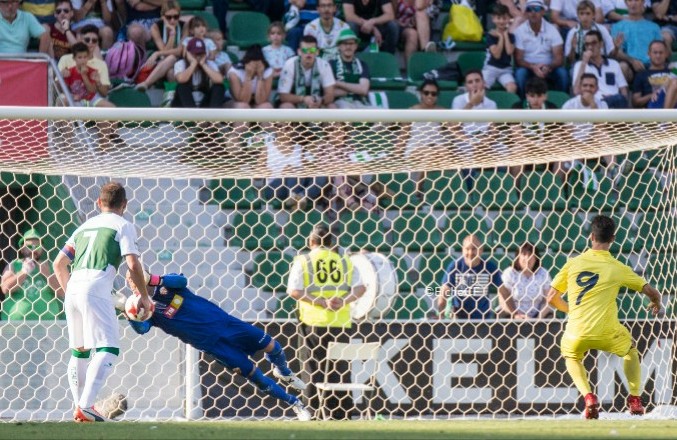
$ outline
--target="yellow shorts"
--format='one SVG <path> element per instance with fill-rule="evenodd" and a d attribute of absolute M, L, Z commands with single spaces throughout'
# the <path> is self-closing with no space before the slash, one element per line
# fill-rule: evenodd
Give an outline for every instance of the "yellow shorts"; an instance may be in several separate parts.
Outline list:
<path fill-rule="evenodd" d="M 622 357 L 628 354 L 632 345 L 632 339 L 628 330 L 624 326 L 619 325 L 615 332 L 609 336 L 601 338 L 595 338 L 572 336 L 565 331 L 561 340 L 561 353 L 566 358 L 582 361 L 587 351 L 594 349 L 604 351 Z"/>

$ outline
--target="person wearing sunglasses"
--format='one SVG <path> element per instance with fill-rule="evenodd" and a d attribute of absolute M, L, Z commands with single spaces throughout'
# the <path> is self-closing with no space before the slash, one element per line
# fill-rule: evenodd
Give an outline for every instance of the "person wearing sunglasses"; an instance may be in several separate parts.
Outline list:
<path fill-rule="evenodd" d="M 20 0 L 0 0 L 0 40 L 0 53 L 10 54 L 23 53 L 27 52 L 29 43 L 31 38 L 40 38 L 46 31 L 33 14 L 19 10 Z"/>
<path fill-rule="evenodd" d="M 7 266 L 1 277 L 1 289 L 7 296 L 3 302 L 0 314 L 0 320 L 47 320 L 64 319 L 63 310 L 63 293 L 52 270 L 41 242 L 41 236 L 36 229 L 28 229 L 18 241 L 18 257 Z"/>
<path fill-rule="evenodd" d="M 543 0 L 527 0 L 525 10 L 527 20 L 515 30 L 515 59 L 517 67 L 515 75 L 520 95 L 524 97 L 525 86 L 528 79 L 534 76 L 545 79 L 554 84 L 554 89 L 567 92 L 569 88 L 569 78 L 567 70 L 563 67 L 564 59 L 564 43 L 559 31 L 554 25 L 544 19 L 546 8 Z"/>
<path fill-rule="evenodd" d="M 281 103 L 279 108 L 335 108 L 334 97 L 335 80 L 331 67 L 328 62 L 318 57 L 319 51 L 315 37 L 306 34 L 302 39 L 296 56 L 288 60 L 283 67 L 278 86 L 278 91 Z"/>
<path fill-rule="evenodd" d="M 56 19 L 55 23 L 42 25 L 45 27 L 47 38 L 41 38 L 40 45 L 40 52 L 47 53 L 53 58 L 58 61 L 62 56 L 70 52 L 71 46 L 78 42 L 77 37 L 71 27 L 74 15 L 72 4 L 70 0 L 58 0 L 54 11 L 54 15 Z"/>

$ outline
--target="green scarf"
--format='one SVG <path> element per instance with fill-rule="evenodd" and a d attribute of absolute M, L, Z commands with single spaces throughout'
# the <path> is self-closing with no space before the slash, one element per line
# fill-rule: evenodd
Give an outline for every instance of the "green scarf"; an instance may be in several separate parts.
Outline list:
<path fill-rule="evenodd" d="M 300 96 L 322 96 L 323 92 L 319 70 L 317 66 L 318 63 L 316 59 L 312 69 L 310 85 L 306 84 L 304 69 L 301 64 L 301 58 L 300 56 L 296 59 L 295 82 L 294 94 Z M 298 108 L 306 108 L 305 104 L 299 104 Z"/>
<path fill-rule="evenodd" d="M 363 70 L 361 62 L 356 58 L 349 62 L 343 61 L 342 57 L 339 57 L 331 62 L 335 64 L 334 72 L 336 80 L 352 84 L 358 84 L 360 80 Z M 355 94 L 349 94 L 341 98 L 348 101 L 359 101 L 366 104 L 366 97 Z"/>

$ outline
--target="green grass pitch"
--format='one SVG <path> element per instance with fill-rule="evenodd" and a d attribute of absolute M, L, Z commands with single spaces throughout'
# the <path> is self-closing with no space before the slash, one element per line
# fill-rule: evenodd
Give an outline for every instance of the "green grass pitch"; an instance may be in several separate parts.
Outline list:
<path fill-rule="evenodd" d="M 589 439 L 677 439 L 677 421 L 637 420 L 603 420 L 595 421 L 554 419 L 548 420 L 488 420 L 407 421 L 398 420 L 388 421 L 314 422 L 305 423 L 289 421 L 159 422 L 126 422 L 91 424 L 59 423 L 0 423 L 0 439 L 52 439 L 56 438 L 85 439 L 250 439 L 286 439 L 297 440 L 304 439 L 325 440 L 334 439 L 427 439 L 489 439 L 493 440 L 508 439 L 570 439 L 574 440 Z"/>

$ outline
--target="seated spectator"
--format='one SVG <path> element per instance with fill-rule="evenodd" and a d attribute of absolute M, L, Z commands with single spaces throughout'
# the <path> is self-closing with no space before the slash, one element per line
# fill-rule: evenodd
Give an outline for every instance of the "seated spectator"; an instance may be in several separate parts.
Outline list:
<path fill-rule="evenodd" d="M 125 24 L 120 30 L 117 40 L 122 41 L 126 37 L 128 41 L 132 41 L 144 47 L 147 42 L 151 40 L 151 28 L 153 24 L 161 18 L 161 9 L 165 0 L 115 0 L 120 11 L 124 10 Z"/>
<path fill-rule="evenodd" d="M 21 10 L 30 13 L 42 24 L 51 24 L 55 22 L 55 16 L 54 14 L 55 4 L 53 0 L 21 0 Z"/>
<path fill-rule="evenodd" d="M 322 58 L 328 61 L 338 56 L 337 38 L 342 31 L 349 28 L 348 24 L 336 17 L 335 16 L 337 10 L 336 3 L 332 0 L 319 0 L 317 6 L 320 17 L 312 21 L 305 26 L 303 34 L 312 36 L 316 38 L 318 42 L 318 46 L 321 50 Z"/>
<path fill-rule="evenodd" d="M 0 53 L 9 54 L 25 53 L 28 49 L 30 38 L 39 38 L 45 33 L 45 29 L 31 13 L 19 10 L 20 0 L 4 0 L 0 2 L 0 14 L 2 18 L 0 21 Z"/>
<path fill-rule="evenodd" d="M 113 0 L 72 0 L 72 6 L 74 10 L 74 17 L 75 23 L 71 23 L 71 29 L 76 32 L 83 27 L 89 25 L 94 25 L 99 31 L 99 36 L 101 43 L 101 48 L 105 50 L 109 49 L 113 44 L 115 40 L 115 33 L 113 29 L 117 24 L 119 17 L 115 9 Z"/>
<path fill-rule="evenodd" d="M 219 108 L 223 105 L 225 89 L 223 83 L 224 78 L 215 62 L 208 59 L 207 47 L 205 41 L 199 38 L 193 37 L 187 42 L 185 54 L 185 58 L 178 60 L 174 67 L 174 73 L 177 83 L 176 93 L 172 103 L 172 107 L 194 108 L 199 107 Z"/>
<path fill-rule="evenodd" d="M 512 108 L 515 109 L 534 109 L 538 110 L 549 109 L 555 109 L 558 107 L 547 99 L 548 86 L 546 80 L 536 77 L 532 77 L 527 83 L 525 89 L 525 99 L 514 104 Z M 531 123 L 522 123 L 526 125 Z"/>
<path fill-rule="evenodd" d="M 578 7 L 580 4 L 580 0 L 550 0 L 550 19 L 559 29 L 564 39 L 570 30 L 575 28 L 579 25 L 578 18 Z M 603 23 L 603 15 L 601 5 L 595 4 L 591 2 L 593 7 L 593 21 L 600 23 Z"/>
<path fill-rule="evenodd" d="M 182 45 L 184 54 L 191 37 L 202 40 L 206 46 L 207 59 L 211 61 L 215 60 L 217 54 L 221 49 L 217 47 L 215 42 L 207 36 L 208 29 L 206 21 L 202 17 L 194 16 L 188 21 L 188 29 L 189 37 L 182 39 Z"/>
<path fill-rule="evenodd" d="M 483 245 L 477 235 L 469 235 L 464 238 L 462 245 L 462 257 L 448 265 L 441 281 L 441 288 L 436 303 L 437 311 L 440 317 L 463 319 L 486 319 L 494 317 L 491 308 L 490 294 L 496 293 L 502 283 L 500 273 L 497 266 L 493 261 L 482 259 Z"/>
<path fill-rule="evenodd" d="M 289 2 L 289 7 L 283 18 L 283 28 L 287 35 L 286 41 L 288 46 L 294 51 L 298 49 L 301 38 L 304 34 L 304 30 L 308 23 L 319 18 L 320 14 L 319 2 L 316 0 L 286 0 L 285 3 Z M 319 37 L 316 36 L 319 44 Z M 334 6 L 334 11 L 337 9 Z"/>
<path fill-rule="evenodd" d="M 501 4 L 496 4 L 493 9 L 492 20 L 495 26 L 486 36 L 487 50 L 487 55 L 482 72 L 484 78 L 486 83 L 486 88 L 490 89 L 497 80 L 508 92 L 517 93 L 517 87 L 513 73 L 513 60 L 515 37 L 509 30 L 509 22 L 510 18 L 508 8 Z"/>
<path fill-rule="evenodd" d="M 88 58 L 87 65 L 98 72 L 100 83 L 97 92 L 103 97 L 107 96 L 111 86 L 108 68 L 105 62 L 101 59 L 98 33 L 98 29 L 91 24 L 80 29 L 78 35 L 78 41 L 84 43 L 88 50 Z M 77 66 L 75 60 L 72 54 L 66 54 L 59 59 L 58 68 L 61 71 Z"/>
<path fill-rule="evenodd" d="M 606 23 L 615 23 L 625 19 L 628 17 L 628 9 L 625 0 L 602 0 L 601 2 L 602 12 Z"/>
<path fill-rule="evenodd" d="M 278 21 L 271 24 L 268 29 L 268 37 L 270 44 L 263 48 L 263 54 L 268 64 L 273 70 L 273 75 L 276 79 L 280 75 L 286 61 L 294 56 L 294 52 L 290 47 L 283 44 L 285 37 L 285 32 L 283 24 Z"/>
<path fill-rule="evenodd" d="M 567 70 L 563 66 L 564 62 L 563 49 L 563 41 L 556 27 L 543 18 L 546 8 L 542 0 L 527 0 L 525 9 L 527 20 L 515 30 L 515 58 L 517 67 L 516 78 L 519 90 L 523 97 L 526 81 L 534 75 L 554 82 L 554 90 L 567 91 L 569 87 Z"/>
<path fill-rule="evenodd" d="M 41 237 L 35 229 L 29 229 L 19 241 L 18 258 L 7 265 L 2 275 L 0 283 L 1 287 L 0 291 L 5 293 L 6 297 L 2 302 L 0 317 L 3 321 L 12 320 L 46 320 L 65 319 L 63 313 L 63 302 L 64 294 L 53 272 L 47 255 L 41 244 Z"/>
<path fill-rule="evenodd" d="M 355 56 L 359 42 L 357 37 L 351 29 L 344 29 L 336 40 L 339 47 L 339 58 L 330 61 L 335 80 L 334 93 L 336 106 L 343 109 L 352 108 L 371 108 L 368 99 L 368 95 L 370 88 L 369 70 L 367 65 L 360 60 Z"/>
<path fill-rule="evenodd" d="M 110 83 L 105 85 L 99 71 L 89 65 L 90 58 L 88 46 L 82 42 L 77 42 L 72 47 L 71 52 L 75 65 L 62 69 L 61 73 L 69 90 L 74 102 L 76 106 L 93 107 L 114 107 L 116 106 L 103 97 L 107 94 Z"/>
<path fill-rule="evenodd" d="M 653 21 L 661 27 L 661 33 L 668 47 L 672 48 L 673 43 L 677 37 L 677 0 L 651 0 L 651 7 L 654 14 L 654 19 Z"/>
<path fill-rule="evenodd" d="M 581 0 L 577 7 L 578 18 L 579 24 L 573 28 L 569 30 L 565 40 L 565 55 L 570 65 L 574 65 L 576 61 L 578 61 L 585 50 L 584 45 L 584 37 L 589 31 L 594 30 L 598 31 L 602 35 L 603 43 L 603 55 L 609 57 L 613 55 L 614 51 L 614 45 L 613 40 L 609 32 L 605 26 L 599 25 L 594 21 L 595 8 L 594 3 L 590 0 Z"/>
<path fill-rule="evenodd" d="M 663 108 L 665 101 L 665 96 L 667 87 L 672 75 L 668 67 L 669 51 L 666 43 L 662 40 L 654 40 L 649 47 L 649 56 L 650 62 L 647 68 L 636 75 L 633 84 L 633 94 L 632 96 L 633 106 L 637 108 Z"/>
<path fill-rule="evenodd" d="M 662 39 L 660 29 L 657 24 L 644 19 L 644 0 L 626 0 L 626 4 L 628 9 L 628 17 L 612 26 L 611 31 L 616 49 L 616 58 L 620 63 L 627 82 L 631 83 L 636 73 L 645 69 L 644 64 L 649 62 L 648 51 L 649 45 L 653 40 Z"/>
<path fill-rule="evenodd" d="M 230 86 L 230 95 L 233 99 L 227 103 L 227 106 L 233 108 L 273 108 L 270 99 L 273 77 L 273 69 L 268 64 L 259 45 L 254 45 L 248 48 L 240 63 L 239 63 L 229 69 L 228 78 Z"/>
<path fill-rule="evenodd" d="M 77 42 L 77 37 L 71 28 L 71 24 L 74 16 L 73 8 L 70 0 L 57 0 L 54 14 L 56 19 L 54 23 L 48 25 L 44 24 L 46 38 L 41 38 L 40 43 L 40 52 L 48 54 L 57 61 L 64 55 L 70 52 L 71 46 Z"/>
<path fill-rule="evenodd" d="M 404 44 L 404 56 L 406 65 L 411 55 L 418 50 L 432 51 L 436 51 L 436 45 L 431 39 L 431 20 L 436 19 L 439 14 L 439 3 L 436 3 L 431 0 L 398 0 L 395 8 L 397 21 L 399 25 L 399 31 Z"/>
<path fill-rule="evenodd" d="M 220 30 L 212 30 L 207 33 L 207 38 L 211 39 L 215 44 L 216 48 L 216 55 L 214 59 L 215 62 L 219 68 L 219 70 L 222 74 L 226 75 L 232 64 L 231 58 L 229 54 L 223 50 L 225 44 L 225 40 L 224 36 Z"/>
<path fill-rule="evenodd" d="M 288 60 L 285 64 L 279 80 L 278 89 L 281 104 L 279 108 L 336 108 L 334 101 L 334 91 L 335 81 L 331 67 L 327 62 L 318 57 L 317 39 L 309 35 L 303 37 L 298 51 L 298 55 Z"/>
<path fill-rule="evenodd" d="M 597 76 L 591 73 L 584 73 L 580 75 L 578 91 L 575 96 L 564 103 L 561 109 L 609 109 L 607 104 L 598 93 L 599 89 Z"/>
<path fill-rule="evenodd" d="M 390 0 L 343 0 L 343 6 L 344 18 L 353 31 L 361 40 L 366 42 L 373 41 L 379 46 L 381 50 L 394 54 L 396 50 L 399 39 L 399 26 L 395 18 L 393 6 Z"/>
<path fill-rule="evenodd" d="M 498 316 L 520 320 L 529 319 L 541 319 L 553 314 L 546 299 L 552 280 L 547 270 L 542 267 L 538 249 L 529 243 L 524 243 L 520 248 L 518 255 L 512 265 L 502 272 L 502 284 L 499 288 L 499 303 L 501 311 Z"/>
<path fill-rule="evenodd" d="M 211 0 L 213 14 L 216 18 L 219 25 L 219 29 L 224 36 L 228 34 L 227 23 L 227 19 L 229 7 L 229 0 Z"/>
<path fill-rule="evenodd" d="M 618 62 L 602 55 L 602 36 L 597 30 L 591 30 L 584 37 L 584 41 L 585 51 L 582 56 L 581 60 L 576 63 L 573 69 L 573 91 L 575 95 L 580 94 L 580 84 L 582 73 L 589 73 L 595 75 L 598 81 L 599 89 L 598 93 L 607 104 L 609 108 L 627 108 L 629 103 L 628 94 L 628 86 L 620 66 Z"/>
<path fill-rule="evenodd" d="M 161 6 L 162 18 L 151 26 L 151 36 L 157 50 L 149 56 L 136 79 L 137 84 L 136 88 L 141 91 L 145 91 L 158 81 L 162 79 L 172 82 L 174 81 L 174 65 L 182 56 L 182 48 L 181 43 L 186 34 L 187 23 L 180 19 L 181 11 L 180 4 L 173 0 L 168 0 Z"/>
<path fill-rule="evenodd" d="M 525 14 L 524 12 L 526 0 L 496 0 L 496 4 L 500 4 L 508 8 L 511 19 L 510 31 L 512 32 L 526 20 Z M 487 24 L 488 22 L 486 19 L 485 21 Z"/>

